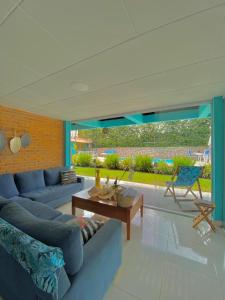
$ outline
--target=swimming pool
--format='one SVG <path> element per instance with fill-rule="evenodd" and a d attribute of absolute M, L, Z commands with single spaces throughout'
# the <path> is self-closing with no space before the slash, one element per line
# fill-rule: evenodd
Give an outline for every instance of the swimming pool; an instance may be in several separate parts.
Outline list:
<path fill-rule="evenodd" d="M 168 165 L 172 165 L 173 163 L 173 159 L 169 159 L 157 158 L 153 158 L 152 161 L 154 163 L 158 163 L 162 161 L 167 163 Z M 123 160 L 127 157 L 121 157 L 118 159 Z"/>
<path fill-rule="evenodd" d="M 173 160 L 171 159 L 165 159 L 159 158 L 155 158 L 151 161 L 153 161 L 153 163 L 157 163 L 162 161 L 167 163 L 168 164 L 173 164 Z"/>

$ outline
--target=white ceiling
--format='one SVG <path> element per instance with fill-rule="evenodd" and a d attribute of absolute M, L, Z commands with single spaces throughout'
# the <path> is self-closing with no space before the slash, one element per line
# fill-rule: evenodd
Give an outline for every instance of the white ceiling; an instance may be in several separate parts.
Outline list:
<path fill-rule="evenodd" d="M 225 95 L 225 0 L 86 0 L 0 0 L 0 104 L 21 108 L 33 112 L 66 120 L 82 120 L 127 113 L 167 109 L 171 107 L 190 105 L 209 100 L 214 96 Z M 88 85 L 88 91 L 78 91 L 72 86 L 77 83 Z"/>

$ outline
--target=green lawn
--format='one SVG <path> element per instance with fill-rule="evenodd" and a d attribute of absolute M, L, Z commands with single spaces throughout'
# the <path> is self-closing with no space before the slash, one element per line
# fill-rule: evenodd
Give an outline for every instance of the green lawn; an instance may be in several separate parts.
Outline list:
<path fill-rule="evenodd" d="M 165 182 L 171 180 L 171 176 L 169 175 L 163 175 L 155 174 L 140 172 L 135 172 L 132 181 L 135 182 L 148 184 L 161 186 L 165 186 Z M 118 170 L 100 169 L 100 174 L 101 178 L 105 178 L 109 175 L 109 178 L 115 179 L 117 176 L 119 179 L 123 172 L 124 171 Z M 76 172 L 78 175 L 91 176 L 95 176 L 95 170 L 94 168 L 84 167 L 76 167 Z M 207 192 L 211 192 L 211 180 L 209 179 L 200 179 L 200 180 L 202 191 Z M 128 172 L 126 172 L 123 178 L 124 181 L 129 181 L 128 178 Z M 194 186 L 194 189 L 196 189 L 196 186 Z"/>

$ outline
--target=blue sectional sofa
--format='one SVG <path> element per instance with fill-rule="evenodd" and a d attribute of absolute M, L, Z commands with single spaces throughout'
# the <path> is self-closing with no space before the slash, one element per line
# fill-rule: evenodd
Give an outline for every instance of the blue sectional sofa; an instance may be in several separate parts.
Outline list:
<path fill-rule="evenodd" d="M 80 226 L 65 223 L 74 216 L 69 215 L 65 215 L 42 203 L 21 197 L 15 195 L 14 199 L 9 200 L 4 198 L 0 198 L 0 218 L 3 219 L 35 239 L 39 240 L 49 246 L 58 247 L 62 249 L 65 262 L 65 266 L 61 268 L 57 274 L 58 286 L 58 291 L 56 296 L 42 291 L 34 284 L 29 274 L 7 253 L 6 249 L 0 246 L 0 296 L 5 300 L 89 300 L 101 300 L 112 281 L 121 263 L 122 243 L 122 231 L 121 222 L 114 220 L 107 221 L 87 243 L 83 246 L 81 238 Z"/>
<path fill-rule="evenodd" d="M 77 177 L 77 183 L 66 184 L 64 185 L 60 184 L 60 177 L 61 171 L 66 169 L 62 167 L 43 170 L 37 170 L 26 172 L 14 174 L 6 174 L 0 175 L 0 196 L 4 197 L 11 200 L 18 200 L 22 198 L 30 199 L 34 201 L 43 203 L 51 207 L 56 208 L 70 201 L 73 194 L 82 190 L 84 186 L 84 178 L 80 177 Z"/>

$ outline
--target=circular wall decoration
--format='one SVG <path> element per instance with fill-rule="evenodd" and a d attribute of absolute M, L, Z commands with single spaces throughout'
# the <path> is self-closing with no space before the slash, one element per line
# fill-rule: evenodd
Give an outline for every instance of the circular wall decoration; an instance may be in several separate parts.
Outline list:
<path fill-rule="evenodd" d="M 6 143 L 6 139 L 4 133 L 0 131 L 0 152 L 3 151 L 4 147 L 5 149 Z"/>
<path fill-rule="evenodd" d="M 21 148 L 21 141 L 20 137 L 15 137 L 11 139 L 10 142 L 10 148 L 11 152 L 15 154 L 19 152 Z"/>
<path fill-rule="evenodd" d="M 27 133 L 26 133 L 22 135 L 21 138 L 21 144 L 23 148 L 25 148 L 29 146 L 31 142 L 31 136 Z"/>

